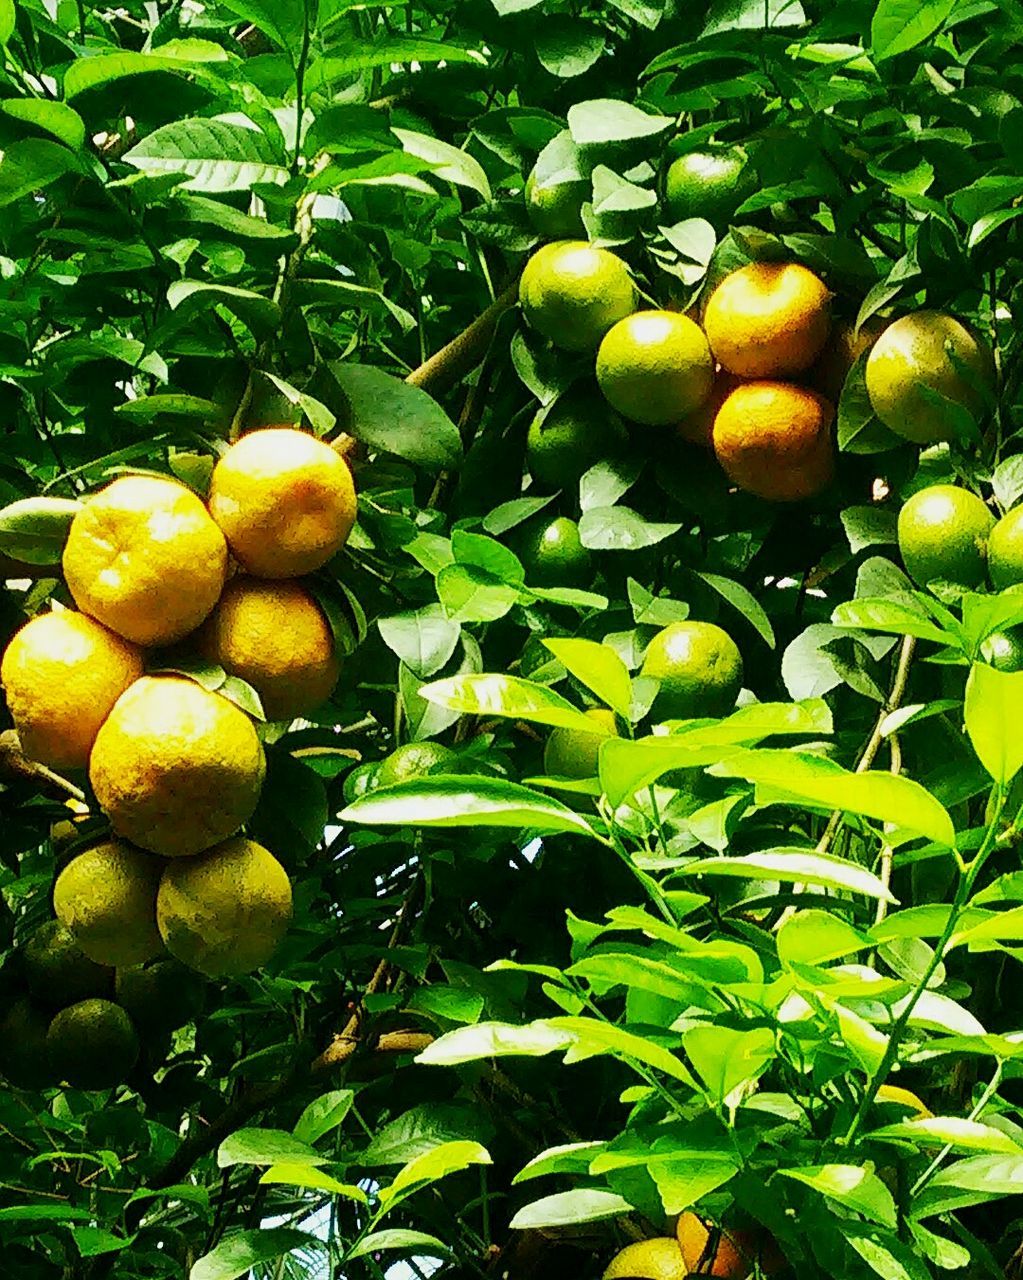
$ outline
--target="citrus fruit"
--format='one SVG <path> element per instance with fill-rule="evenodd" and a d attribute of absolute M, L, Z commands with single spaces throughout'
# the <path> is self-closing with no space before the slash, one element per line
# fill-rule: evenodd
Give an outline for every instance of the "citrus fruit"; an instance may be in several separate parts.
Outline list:
<path fill-rule="evenodd" d="M 199 1014 L 203 1006 L 205 989 L 201 977 L 175 959 L 164 957 L 140 966 L 117 968 L 115 980 L 115 999 L 129 1014 L 138 1029 L 147 1035 L 174 1030 L 191 1021 Z"/>
<path fill-rule="evenodd" d="M 693 218 L 703 218 L 719 228 L 727 223 L 738 207 L 752 192 L 752 183 L 745 152 L 737 147 L 691 151 L 674 160 L 666 172 L 664 193 L 667 210 L 672 220 L 677 221 Z"/>
<path fill-rule="evenodd" d="M 48 1055 L 56 1078 L 82 1090 L 98 1090 L 112 1088 L 124 1081 L 138 1058 L 139 1048 L 138 1036 L 129 1016 L 123 1009 L 109 1000 L 94 998 L 71 1005 L 57 1013 L 50 1024 L 46 1039 Z"/>
<path fill-rule="evenodd" d="M 676 312 L 652 310 L 636 312 L 615 324 L 603 338 L 598 352 L 596 370 L 599 387 L 612 406 L 630 420 L 644 425 L 663 426 L 674 424 L 699 407 L 709 396 L 713 381 L 714 367 L 707 341 L 699 326 L 686 316 Z"/>
<path fill-rule="evenodd" d="M 717 460 L 730 480 L 740 489 L 771 501 L 795 501 L 816 495 L 829 484 L 835 471 L 830 430 L 834 412 L 830 403 L 814 391 L 785 382 L 759 381 L 740 384 L 724 399 L 714 421 L 712 440 Z"/>
<path fill-rule="evenodd" d="M 603 1273 L 603 1280 L 685 1280 L 687 1271 L 678 1242 L 670 1236 L 639 1241 L 628 1245 L 615 1256 Z"/>
<path fill-rule="evenodd" d="M 715 359 L 728 371 L 745 378 L 775 378 L 798 373 L 809 368 L 820 353 L 828 337 L 830 294 L 822 280 L 801 264 L 755 263 L 744 266 L 726 276 L 712 293 L 704 311 L 704 328 Z"/>
<path fill-rule="evenodd" d="M 701 405 L 678 422 L 677 431 L 680 438 L 687 443 L 709 449 L 713 449 L 713 425 L 720 407 L 739 383 L 738 379 L 719 368 L 716 372 L 710 393 Z"/>
<path fill-rule="evenodd" d="M 349 772 L 345 778 L 343 785 L 343 797 L 347 804 L 351 804 L 363 795 L 375 789 L 379 785 L 377 778 L 379 761 L 367 761 L 358 765 Z"/>
<path fill-rule="evenodd" d="M 593 778 L 598 775 L 599 751 L 601 744 L 610 737 L 619 735 L 614 713 L 607 708 L 592 708 L 583 713 L 593 724 L 593 732 L 565 727 L 555 728 L 548 738 L 544 753 L 544 771 L 548 776 L 575 779 Z"/>
<path fill-rule="evenodd" d="M 627 435 L 621 423 L 611 412 L 594 383 L 575 387 L 559 398 L 547 414 L 535 417 L 528 430 L 526 462 L 530 473 L 541 486 L 551 489 L 572 489 L 583 474 L 598 462 L 621 455 L 627 443 Z"/>
<path fill-rule="evenodd" d="M 227 549 L 224 537 L 197 496 L 185 486 L 169 479 L 145 476 L 128 476 L 118 479 L 88 500 L 71 524 L 63 558 L 63 569 L 69 590 L 80 610 L 129 640 L 144 645 L 165 645 L 182 638 L 203 622 L 221 593 L 227 573 Z"/>
<path fill-rule="evenodd" d="M 11 1004 L 0 1019 L 0 1072 L 10 1084 L 20 1088 L 35 1089 L 46 1087 L 56 1081 L 50 1062 L 47 1044 L 47 1036 L 52 1016 L 27 998 L 20 998 Z"/>
<path fill-rule="evenodd" d="M 0 678 L 24 754 L 29 758 L 56 768 L 85 768 L 98 729 L 118 698 L 144 671 L 141 650 L 85 614 L 64 610 L 37 615 L 22 627 L 7 646 L 0 667 Z"/>
<path fill-rule="evenodd" d="M 990 533 L 988 541 L 988 562 L 991 581 L 996 590 L 1002 590 L 1023 581 L 1023 505 L 1014 508 L 999 519 Z"/>
<path fill-rule="evenodd" d="M 638 294 L 625 263 L 613 253 L 579 240 L 564 240 L 543 246 L 531 256 L 522 274 L 519 290 L 520 303 L 526 320 L 540 334 L 567 351 L 583 352 L 594 351 L 607 331 L 636 308 Z"/>
<path fill-rule="evenodd" d="M 203 655 L 252 686 L 259 695 L 267 720 L 290 720 L 310 712 L 329 697 L 338 679 L 339 666 L 330 625 L 313 596 L 294 581 L 273 581 L 239 577 L 230 582 L 196 641 Z"/>
<path fill-rule="evenodd" d="M 966 587 L 979 585 L 984 580 L 987 542 L 995 524 L 994 517 L 980 498 L 966 490 L 952 485 L 934 485 L 919 491 L 910 497 L 901 509 L 898 519 L 898 544 L 907 572 L 921 586 L 935 579 L 957 583 Z"/>
<path fill-rule="evenodd" d="M 195 854 L 234 833 L 253 814 L 265 772 L 264 753 L 251 720 L 233 703 L 186 678 L 163 676 L 141 678 L 119 699 L 98 734 L 90 762 L 90 777 L 95 793 L 115 832 L 141 847 L 169 857 Z"/>
<path fill-rule="evenodd" d="M 231 839 L 202 855 L 168 864 L 162 876 L 157 901 L 158 924 L 168 951 L 182 963 L 211 977 L 237 976 L 258 969 L 269 960 L 288 927 L 292 912 L 291 886 L 286 871 L 266 848 L 242 837 Z"/>
<path fill-rule="evenodd" d="M 111 969 L 90 959 L 83 951 L 71 931 L 58 920 L 50 920 L 36 929 L 24 947 L 24 970 L 26 985 L 31 996 L 41 1005 L 56 1009 L 89 997 L 109 995 L 113 976 Z"/>
<path fill-rule="evenodd" d="M 980 653 L 983 661 L 999 670 L 1013 672 L 1023 670 L 1023 627 L 1016 627 L 1001 631 L 997 631 L 989 635 L 982 643 Z"/>
<path fill-rule="evenodd" d="M 526 572 L 526 580 L 531 586 L 585 588 L 593 577 L 592 556 L 582 544 L 577 522 L 566 517 L 556 517 L 532 526 L 526 533 L 519 555 Z"/>
<path fill-rule="evenodd" d="M 994 381 L 991 355 L 970 329 L 950 315 L 926 309 L 902 317 L 889 324 L 874 344 L 865 367 L 866 388 L 872 408 L 883 424 L 900 436 L 919 444 L 929 444 L 955 437 L 962 413 L 978 418 L 984 406 L 984 389 Z"/>
<path fill-rule="evenodd" d="M 576 180 L 549 185 L 542 185 L 537 181 L 535 172 L 531 172 L 526 181 L 524 195 L 527 213 L 534 230 L 547 240 L 556 240 L 574 238 L 584 234 L 584 226 L 581 214 L 581 204 L 590 196 L 590 183 L 585 180 Z"/>
<path fill-rule="evenodd" d="M 212 475 L 209 504 L 214 521 L 220 526 L 235 557 L 250 574 L 264 578 L 289 578 L 313 572 L 327 562 L 346 542 L 356 519 L 356 494 L 351 471 L 342 457 L 328 445 L 304 431 L 283 427 L 259 429 L 242 436 L 217 463 Z"/>
<path fill-rule="evenodd" d="M 118 841 L 108 841 L 89 848 L 72 859 L 59 875 L 54 886 L 54 911 L 60 921 L 71 933 L 85 955 L 99 964 L 111 966 L 141 963 L 160 954 L 162 946 L 155 919 L 155 902 L 162 864 L 153 856 Z"/>
<path fill-rule="evenodd" d="M 376 773 L 375 787 L 388 787 L 419 778 L 435 771 L 442 772 L 455 761 L 456 755 L 451 749 L 438 742 L 428 740 L 401 745 L 379 763 Z"/>
<path fill-rule="evenodd" d="M 675 719 L 722 716 L 731 710 L 742 685 L 743 669 L 741 654 L 731 637 L 715 624 L 697 621 L 680 621 L 663 628 L 651 640 L 642 665 L 642 676 L 659 679 L 660 687 L 652 708 L 663 719 Z"/>
<path fill-rule="evenodd" d="M 752 1272 L 759 1257 L 762 1270 L 767 1273 L 780 1268 L 782 1260 L 775 1247 L 764 1250 L 761 1258 L 761 1246 L 757 1233 L 719 1227 L 706 1223 L 695 1214 L 688 1211 L 680 1216 L 675 1230 L 688 1273 L 714 1276 L 721 1280 L 743 1280 Z"/>
<path fill-rule="evenodd" d="M 852 321 L 842 320 L 833 323 L 828 339 L 818 358 L 806 375 L 807 383 L 835 405 L 839 401 L 849 373 L 859 357 L 871 348 L 884 328 L 884 322 L 875 319 L 866 322 L 858 331 Z"/>

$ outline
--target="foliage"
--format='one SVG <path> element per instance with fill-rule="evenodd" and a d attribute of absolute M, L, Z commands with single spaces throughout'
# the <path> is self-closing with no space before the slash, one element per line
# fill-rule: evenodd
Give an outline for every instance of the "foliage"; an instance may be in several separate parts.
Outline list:
<path fill-rule="evenodd" d="M 985 640 L 1023 622 L 1019 594 L 914 589 L 896 562 L 895 520 L 901 500 L 926 484 L 960 481 L 1004 512 L 1021 498 L 1019 306 L 1023 15 L 1013 1 L 469 0 L 361 5 L 345 0 L 132 0 L 114 9 L 77 0 L 1 0 L 0 198 L 1 594 L 2 636 L 65 589 L 54 566 L 81 497 L 125 471 L 171 472 L 202 493 L 225 442 L 244 426 L 297 421 L 347 451 L 357 476 L 360 521 L 348 546 L 315 580 L 346 658 L 339 690 L 318 718 L 267 731 L 268 781 L 251 832 L 283 861 L 295 883 L 296 921 L 273 963 L 256 977 L 209 986 L 204 1014 L 146 1049 L 128 1087 L 111 1094 L 13 1086 L 0 1096 L 0 1235 L 6 1277 L 380 1277 L 400 1257 L 441 1274 L 594 1275 L 625 1240 L 664 1232 L 682 1209 L 769 1229 L 797 1274 L 919 1280 L 936 1270 L 996 1273 L 1019 1245 L 1012 1198 L 1023 1179 L 1018 1087 L 1022 1021 L 1011 992 L 1020 954 L 1023 676 L 983 665 Z M 730 490 L 709 454 L 649 432 L 554 496 L 521 484 L 528 425 L 591 370 L 537 341 L 511 304 L 524 257 L 537 243 L 522 195 L 534 166 L 538 181 L 577 193 L 587 234 L 626 258 L 646 297 L 684 309 L 725 272 L 752 259 L 798 259 L 822 275 L 851 323 L 928 305 L 966 318 L 990 341 L 1000 373 L 998 400 L 952 444 L 919 453 L 872 417 L 859 359 L 840 397 L 836 485 L 810 504 L 782 508 Z M 3 995 L 19 994 L 18 948 L 49 912 L 54 870 L 103 826 L 94 816 L 67 830 L 69 782 L 35 772 L 0 738 Z M 732 715 L 650 732 L 653 683 L 636 674 L 654 632 L 686 616 L 721 623 L 742 647 L 747 693 Z M 742 143 L 757 179 L 730 226 L 665 221 L 657 192 L 669 159 L 710 142 Z M 541 513 L 573 516 L 597 569 L 589 587 L 533 585 L 515 546 Z M 542 742 L 552 726 L 592 730 L 584 708 L 611 707 L 622 733 L 600 745 L 599 779 L 545 779 Z M 402 743 L 439 739 L 456 758 L 421 778 L 374 791 L 366 769 Z M 218 668 L 189 673 L 243 700 Z"/>

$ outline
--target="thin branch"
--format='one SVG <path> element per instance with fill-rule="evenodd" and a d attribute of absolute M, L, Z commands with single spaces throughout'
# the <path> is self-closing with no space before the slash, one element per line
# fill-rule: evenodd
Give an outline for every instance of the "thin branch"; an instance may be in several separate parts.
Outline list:
<path fill-rule="evenodd" d="M 433 394 L 454 384 L 481 362 L 488 349 L 498 323 L 504 314 L 516 304 L 518 297 L 518 277 L 459 335 L 411 372 L 404 380 L 409 384 L 429 391 Z"/>
<path fill-rule="evenodd" d="M 30 759 L 24 755 L 16 729 L 0 731 L 0 782 L 9 781 L 24 782 L 62 792 L 80 802 L 85 803 L 84 791 L 46 766 Z"/>

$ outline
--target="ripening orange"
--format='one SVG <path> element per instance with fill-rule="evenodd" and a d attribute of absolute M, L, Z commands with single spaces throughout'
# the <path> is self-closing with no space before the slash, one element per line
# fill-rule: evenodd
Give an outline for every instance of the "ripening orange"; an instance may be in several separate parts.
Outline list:
<path fill-rule="evenodd" d="M 756 263 L 748 264 L 725 277 L 712 294 L 704 312 L 704 328 L 713 356 L 726 370 L 743 378 L 776 378 L 795 375 L 809 368 L 824 348 L 830 329 L 830 294 L 822 279 L 798 263 Z"/>
<path fill-rule="evenodd" d="M 832 480 L 834 464 L 830 427 L 835 413 L 830 402 L 812 390 L 789 383 L 770 381 L 755 381 L 737 386 L 721 405 L 713 425 L 713 446 L 717 459 L 730 480 L 740 489 L 771 501 L 787 502 L 804 499 L 820 493 Z"/>
<path fill-rule="evenodd" d="M 680 1245 L 687 1273 L 711 1276 L 719 1280 L 746 1280 L 758 1262 L 762 1271 L 769 1274 L 779 1270 L 785 1264 L 775 1241 L 766 1233 L 722 1227 L 706 1223 L 695 1213 L 687 1211 L 679 1217 L 676 1227 L 676 1235 Z"/>

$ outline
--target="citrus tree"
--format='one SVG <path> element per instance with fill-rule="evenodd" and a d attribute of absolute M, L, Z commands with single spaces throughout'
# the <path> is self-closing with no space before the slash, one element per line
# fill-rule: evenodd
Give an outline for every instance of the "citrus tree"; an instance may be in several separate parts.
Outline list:
<path fill-rule="evenodd" d="M 1018 1078 L 1023 1026 L 1013 993 L 1023 927 L 1023 596 L 1019 203 L 1023 193 L 1023 12 L 1015 0 L 459 0 L 446 4 L 325 0 L 0 0 L 0 395 L 0 634 L 5 702 L 0 740 L 0 1232 L 5 1277 L 544 1277 L 827 1276 L 904 1280 L 1015 1269 L 1023 1157 Z"/>

